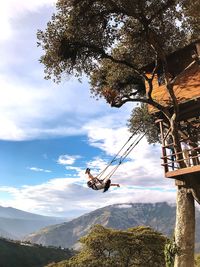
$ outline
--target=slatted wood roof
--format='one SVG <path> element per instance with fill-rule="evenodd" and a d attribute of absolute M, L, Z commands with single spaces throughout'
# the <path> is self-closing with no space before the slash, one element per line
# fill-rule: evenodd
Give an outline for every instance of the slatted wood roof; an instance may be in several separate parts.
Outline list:
<path fill-rule="evenodd" d="M 174 87 L 174 91 L 177 98 L 179 104 L 195 99 L 200 98 L 200 65 L 196 62 L 190 66 L 184 73 L 184 74 L 179 77 Z M 166 85 L 163 85 L 159 86 L 157 76 L 156 76 L 154 80 L 153 85 L 154 88 L 152 94 L 153 99 L 165 106 L 169 106 L 169 108 L 172 104 L 169 94 L 165 86 Z M 152 113 L 158 112 L 157 111 L 154 107 L 150 106 L 149 107 L 149 112 Z"/>

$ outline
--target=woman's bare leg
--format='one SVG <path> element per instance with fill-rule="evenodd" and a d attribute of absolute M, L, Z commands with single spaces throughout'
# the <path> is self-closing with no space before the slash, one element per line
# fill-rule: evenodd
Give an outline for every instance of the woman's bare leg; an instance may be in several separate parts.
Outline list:
<path fill-rule="evenodd" d="M 115 186 L 120 187 L 120 185 L 118 184 L 112 184 L 109 186 Z"/>
<path fill-rule="evenodd" d="M 85 172 L 85 175 L 86 173 L 88 177 L 86 177 L 90 180 L 94 180 L 96 178 L 90 173 L 90 169 L 88 167 Z"/>

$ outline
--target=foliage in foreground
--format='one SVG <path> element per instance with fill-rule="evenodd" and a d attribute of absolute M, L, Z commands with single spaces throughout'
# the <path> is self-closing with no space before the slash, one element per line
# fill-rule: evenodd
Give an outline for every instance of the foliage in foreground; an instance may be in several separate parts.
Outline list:
<path fill-rule="evenodd" d="M 52 248 L 44 247 L 37 245 L 32 245 L 27 243 L 23 245 L 17 242 L 9 241 L 5 239 L 0 239 L 0 266 L 5 267 L 42 267 L 47 264 L 54 261 L 57 262 L 65 259 L 69 259 L 72 255 L 72 253 L 69 249 L 62 250 L 58 248 Z"/>
<path fill-rule="evenodd" d="M 200 253 L 196 255 L 195 260 L 195 267 L 200 267 Z"/>
<path fill-rule="evenodd" d="M 87 236 L 81 238 L 80 242 L 82 243 L 83 247 L 81 251 L 75 256 L 70 259 L 70 260 L 48 265 L 48 267 L 108 267 L 112 266 L 119 267 L 131 267 L 135 266 L 146 267 L 165 267 L 165 262 L 164 249 L 167 238 L 161 234 L 148 227 L 141 226 L 124 230 L 117 230 L 105 228 L 99 225 L 95 225 Z"/>

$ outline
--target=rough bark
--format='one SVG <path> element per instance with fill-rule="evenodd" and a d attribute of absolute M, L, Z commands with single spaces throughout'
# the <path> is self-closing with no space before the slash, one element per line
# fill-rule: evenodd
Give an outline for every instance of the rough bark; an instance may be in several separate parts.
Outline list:
<path fill-rule="evenodd" d="M 199 205 L 200 205 L 200 178 L 199 180 L 200 176 L 199 173 L 194 173 L 192 174 L 188 174 L 186 180 L 188 185 L 191 189 L 191 191 L 195 200 L 196 200 Z"/>
<path fill-rule="evenodd" d="M 177 195 L 177 203 L 176 218 L 175 237 L 175 241 L 180 250 L 178 254 L 176 255 L 175 259 L 175 263 L 174 267 L 194 267 L 194 254 L 195 232 L 195 210 L 194 199 L 192 193 L 186 187 L 182 186 L 178 186 Z"/>

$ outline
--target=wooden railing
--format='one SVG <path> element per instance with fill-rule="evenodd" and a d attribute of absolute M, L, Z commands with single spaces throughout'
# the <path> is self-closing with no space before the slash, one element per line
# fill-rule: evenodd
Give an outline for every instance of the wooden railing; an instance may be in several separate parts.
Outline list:
<path fill-rule="evenodd" d="M 185 168 L 191 167 L 195 166 L 200 165 L 200 146 L 190 148 L 185 150 L 181 152 L 175 153 L 173 148 L 171 145 L 173 144 L 170 144 L 170 145 L 162 147 L 162 155 L 161 159 L 163 160 L 163 163 L 160 165 L 164 166 L 165 172 L 165 173 L 179 169 L 179 164 L 180 162 L 184 162 L 186 167 Z M 177 157 L 178 154 L 182 156 L 181 157 L 178 161 Z M 171 149 L 168 147 L 172 147 Z"/>

